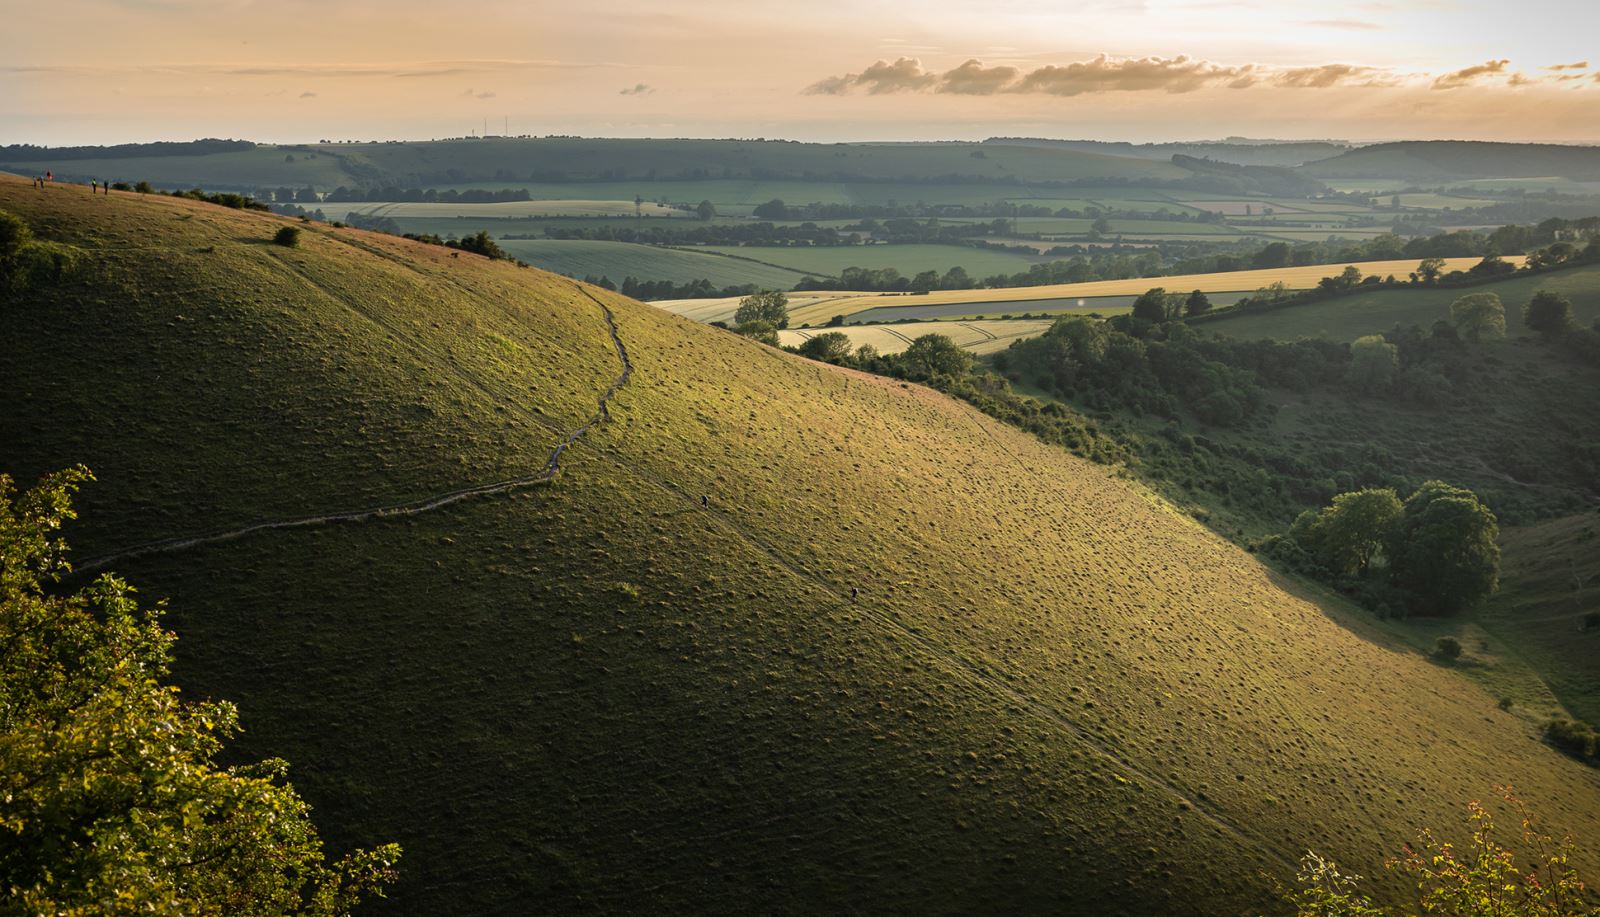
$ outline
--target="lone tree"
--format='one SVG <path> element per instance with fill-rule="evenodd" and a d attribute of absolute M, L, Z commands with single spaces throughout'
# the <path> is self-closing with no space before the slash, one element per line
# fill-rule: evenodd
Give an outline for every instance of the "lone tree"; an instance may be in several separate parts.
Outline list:
<path fill-rule="evenodd" d="M 1477 293 L 1463 296 L 1451 304 L 1450 313 L 1457 330 L 1463 338 L 1475 343 L 1488 339 L 1503 338 L 1506 332 L 1505 313 L 1503 304 L 1498 295 L 1491 293 Z"/>
<path fill-rule="evenodd" d="M 902 355 L 902 360 L 908 365 L 929 375 L 946 375 L 957 377 L 965 375 L 971 368 L 974 358 L 972 354 L 960 348 L 947 336 L 940 334 L 928 334 L 917 337 Z"/>
<path fill-rule="evenodd" d="M 708 200 L 702 200 L 697 206 L 695 210 L 698 218 L 703 221 L 708 221 L 717 216 L 717 211 L 714 205 Z"/>
<path fill-rule="evenodd" d="M 1443 274 L 1446 263 L 1442 258 L 1432 257 L 1421 260 L 1414 276 L 1424 283 L 1429 284 L 1436 283 Z"/>
<path fill-rule="evenodd" d="M 1395 528 L 1389 550 L 1395 583 L 1407 592 L 1414 610 L 1427 614 L 1449 614 L 1472 606 L 1497 590 L 1500 559 L 1497 518 L 1472 492 L 1434 480 L 1425 483 L 1404 502 L 1404 511 Z"/>
<path fill-rule="evenodd" d="M 1575 327 L 1571 301 L 1560 294 L 1548 291 L 1537 291 L 1523 309 L 1523 321 L 1526 327 L 1539 333 L 1547 338 L 1555 338 L 1567 333 Z"/>
<path fill-rule="evenodd" d="M 780 291 L 762 291 L 742 298 L 735 313 L 734 320 L 736 328 L 742 330 L 744 326 L 757 322 L 765 322 L 774 329 L 787 329 L 789 319 L 786 294 Z"/>
<path fill-rule="evenodd" d="M 59 526 L 74 517 L 71 495 L 90 475 L 82 468 L 50 475 L 32 490 L 17 496 L 8 477 L 0 475 L 0 721 L 0 910 L 6 913 L 342 915 L 392 882 L 399 848 L 391 844 L 328 862 L 306 804 L 284 780 L 287 764 L 279 759 L 221 768 L 214 760 L 238 729 L 237 710 L 225 701 L 186 701 L 167 680 L 175 638 L 160 624 L 160 608 L 139 608 L 128 585 L 108 573 L 75 593 L 61 588 L 60 579 L 70 571 Z"/>
<path fill-rule="evenodd" d="M 1193 317 L 1208 313 L 1212 308 L 1212 304 L 1207 295 L 1200 290 L 1195 290 L 1185 299 L 1184 310 L 1186 316 Z"/>
<path fill-rule="evenodd" d="M 827 332 L 813 337 L 803 342 L 799 348 L 801 354 L 811 359 L 829 363 L 842 364 L 848 360 L 853 350 L 853 345 L 849 336 L 841 332 Z"/>
<path fill-rule="evenodd" d="M 1167 296 L 1163 288 L 1157 287 L 1149 290 L 1139 296 L 1132 305 L 1132 314 L 1135 318 L 1154 324 L 1159 324 L 1166 321 L 1168 317 L 1168 311 Z"/>
<path fill-rule="evenodd" d="M 1390 343 L 1382 335 L 1367 335 L 1359 338 L 1351 344 L 1351 362 L 1347 375 L 1352 386 L 1363 392 L 1370 393 L 1385 391 L 1393 385 L 1399 364 L 1398 347 Z"/>

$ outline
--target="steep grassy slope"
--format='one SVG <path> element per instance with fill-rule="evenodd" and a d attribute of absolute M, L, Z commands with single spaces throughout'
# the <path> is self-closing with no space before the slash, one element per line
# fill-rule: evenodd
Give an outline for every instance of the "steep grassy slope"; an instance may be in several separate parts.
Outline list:
<path fill-rule="evenodd" d="M 112 563 L 151 596 L 171 596 L 185 686 L 241 704 L 248 754 L 284 754 L 337 843 L 395 839 L 408 848 L 394 913 L 1016 911 L 1166 913 L 1252 913 L 1307 846 L 1367 867 L 1393 851 L 1416 824 L 1452 825 L 1462 803 L 1512 779 L 1553 826 L 1600 838 L 1600 788 L 1594 773 L 1544 747 L 1487 695 L 1337 608 L 1319 608 L 1238 551 L 1122 480 L 921 388 L 826 368 L 550 275 L 361 232 L 310 227 L 298 250 L 265 244 L 280 219 L 187 202 L 0 184 L 0 206 L 87 251 L 78 279 L 0 307 L 0 467 L 21 477 L 80 460 L 100 473 L 73 537 L 86 558 L 158 538 L 386 503 L 537 472 L 617 382 L 601 421 L 566 451 L 555 481 L 412 516 L 282 530 Z"/>
<path fill-rule="evenodd" d="M 1572 301 L 1575 320 L 1585 328 L 1600 316 L 1600 267 L 1582 266 L 1530 276 L 1520 276 L 1469 288 L 1403 288 L 1374 291 L 1260 313 L 1232 315 L 1204 323 L 1204 329 L 1243 340 L 1265 338 L 1289 341 L 1308 336 L 1347 341 L 1364 335 L 1388 331 L 1397 324 L 1430 328 L 1434 322 L 1449 319 L 1449 305 L 1468 293 L 1492 292 L 1500 297 L 1506 308 L 1508 332 L 1513 335 L 1528 333 L 1521 321 L 1521 308 L 1539 289 L 1560 293 Z"/>
<path fill-rule="evenodd" d="M 1482 618 L 1484 624 L 1539 665 L 1554 692 L 1571 712 L 1589 723 L 1600 722 L 1600 674 L 1593 662 L 1600 647 L 1600 628 L 1584 627 L 1584 617 L 1600 608 L 1600 514 L 1586 513 L 1504 532 L 1502 539 L 1504 561 L 1502 591 L 1490 604 Z"/>

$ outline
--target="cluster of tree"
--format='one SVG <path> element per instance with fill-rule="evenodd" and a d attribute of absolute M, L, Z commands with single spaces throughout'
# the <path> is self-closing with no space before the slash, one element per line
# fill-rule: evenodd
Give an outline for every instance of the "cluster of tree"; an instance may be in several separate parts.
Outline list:
<path fill-rule="evenodd" d="M 272 212 L 284 215 L 301 217 L 320 222 L 327 222 L 327 216 L 320 207 L 309 210 L 299 205 L 290 203 L 275 203 L 271 205 Z"/>
<path fill-rule="evenodd" d="M 1500 555 L 1497 518 L 1472 491 L 1429 480 L 1402 502 L 1394 490 L 1373 488 L 1340 494 L 1325 508 L 1305 511 L 1282 538 L 1270 539 L 1262 546 L 1268 554 L 1300 570 L 1317 575 L 1345 591 L 1360 595 L 1383 616 L 1398 607 L 1429 615 L 1452 614 L 1473 607 L 1498 589 Z"/>
<path fill-rule="evenodd" d="M 79 469 L 48 476 L 30 491 L 15 495 L 10 479 L 0 474 L 0 635 L 7 649 L 0 656 L 0 838 L 0 909 L 8 913 L 61 914 L 140 913 L 162 915 L 237 913 L 336 917 L 392 883 L 400 850 L 392 844 L 329 861 L 305 803 L 285 780 L 288 765 L 280 760 L 223 766 L 216 760 L 239 729 L 237 710 L 228 702 L 187 700 L 167 681 L 175 638 L 161 625 L 159 608 L 140 608 L 127 584 L 108 574 L 75 592 L 60 583 L 71 570 L 58 529 L 73 516 L 71 495 L 89 473 Z"/>
<path fill-rule="evenodd" d="M 360 229 L 398 235 L 403 235 L 402 227 L 393 218 L 351 211 L 346 214 L 344 224 Z"/>
<path fill-rule="evenodd" d="M 1013 381 L 1029 383 L 1064 398 L 1083 398 L 1094 410 L 1119 410 L 1176 419 L 1186 411 L 1205 424 L 1235 427 L 1262 414 L 1268 404 L 1262 383 L 1303 391 L 1315 385 L 1338 383 L 1349 360 L 1345 346 L 1313 339 L 1294 342 L 1242 341 L 1200 335 L 1181 323 L 1171 322 L 1176 310 L 1200 307 L 1201 296 L 1168 296 L 1158 289 L 1141 296 L 1147 310 L 1162 309 L 1162 317 L 1118 316 L 1106 321 L 1077 316 L 1060 319 L 1042 336 L 1019 341 L 993 359 L 995 367 Z"/>
<path fill-rule="evenodd" d="M 435 245 L 439 245 L 458 250 L 480 255 L 493 260 L 511 260 L 522 266 L 526 265 L 514 259 L 499 246 L 487 232 L 480 230 L 479 232 L 459 239 L 447 239 L 434 234 L 404 234 L 404 238 Z"/>
<path fill-rule="evenodd" d="M 1173 154 L 1171 163 L 1193 173 L 1193 177 L 1187 180 L 1188 185 L 1199 190 L 1211 190 L 1235 193 L 1265 192 L 1272 195 L 1301 197 L 1314 195 L 1323 190 L 1321 183 L 1306 177 L 1291 169 L 1278 166 L 1254 165 L 1241 165 L 1182 154 Z"/>
<path fill-rule="evenodd" d="M 451 203 L 490 203 L 528 201 L 532 199 L 527 189 L 471 189 L 458 191 L 453 189 L 440 190 L 391 186 L 376 186 L 365 190 L 341 186 L 323 196 L 323 201 L 330 203 L 392 202 Z"/>
<path fill-rule="evenodd" d="M 644 301 L 675 299 L 708 298 L 722 298 L 751 295 L 759 291 L 755 284 L 734 285 L 718 288 L 705 278 L 679 283 L 667 280 L 640 280 L 630 275 L 625 277 L 620 286 L 604 275 L 588 275 L 583 278 L 584 282 L 619 292 L 626 296 Z"/>
<path fill-rule="evenodd" d="M 58 282 L 66 277 L 79 263 L 79 250 L 71 246 L 36 238 L 27 223 L 15 215 L 0 209 L 0 296 L 19 293 L 38 284 Z"/>
<path fill-rule="evenodd" d="M 206 192 L 198 187 L 190 190 L 174 190 L 163 192 L 170 196 L 196 200 L 236 209 L 253 210 L 267 212 L 272 209 L 269 205 L 247 195 L 230 192 Z"/>
<path fill-rule="evenodd" d="M 0 145 L 0 162 L 33 162 L 203 155 L 218 153 L 246 151 L 256 148 L 254 141 L 208 138 L 186 142 L 173 142 L 167 141 L 99 146 L 46 147 L 29 144 Z"/>

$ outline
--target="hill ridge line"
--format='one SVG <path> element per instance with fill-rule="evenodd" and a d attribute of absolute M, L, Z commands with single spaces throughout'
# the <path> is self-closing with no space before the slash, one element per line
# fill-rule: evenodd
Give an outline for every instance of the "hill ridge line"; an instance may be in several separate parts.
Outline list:
<path fill-rule="evenodd" d="M 103 568 L 117 561 L 161 553 L 171 553 L 199 546 L 230 541 L 261 532 L 413 516 L 439 509 L 476 497 L 501 493 L 550 482 L 560 470 L 560 463 L 565 451 L 598 424 L 610 418 L 608 402 L 631 378 L 634 366 L 620 335 L 612 309 L 575 283 L 575 288 L 598 306 L 606 323 L 608 333 L 621 365 L 620 374 L 597 399 L 597 410 L 583 424 L 572 430 L 557 444 L 542 468 L 535 474 L 443 492 L 411 501 L 352 510 L 256 523 L 238 528 L 193 536 L 184 536 L 153 542 L 104 555 L 76 565 L 75 572 L 85 572 Z"/>

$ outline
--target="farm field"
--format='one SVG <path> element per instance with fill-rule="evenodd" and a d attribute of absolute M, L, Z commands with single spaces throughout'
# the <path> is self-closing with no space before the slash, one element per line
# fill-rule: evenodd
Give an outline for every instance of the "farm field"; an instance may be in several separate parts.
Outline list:
<path fill-rule="evenodd" d="M 1406 288 L 1368 292 L 1280 310 L 1215 319 L 1199 327 L 1240 339 L 1268 338 L 1283 340 L 1313 337 L 1347 341 L 1369 334 L 1385 332 L 1398 324 L 1431 327 L 1434 322 L 1448 318 L 1449 303 L 1468 293 L 1493 292 L 1505 303 L 1508 334 L 1514 336 L 1528 333 L 1521 324 L 1520 309 L 1536 290 L 1560 292 L 1571 300 L 1577 320 L 1585 327 L 1600 316 L 1600 268 L 1589 266 L 1572 268 L 1536 276 L 1516 277 L 1490 284 L 1461 288 Z"/>
<path fill-rule="evenodd" d="M 149 600 L 169 595 L 184 694 L 236 701 L 247 730 L 230 750 L 239 761 L 284 755 L 334 848 L 394 839 L 407 851 L 387 908 L 448 916 L 523 909 L 723 913 L 986 911 L 997 901 L 1030 912 L 1183 913 L 1202 891 L 1208 913 L 1265 913 L 1307 849 L 1361 864 L 1423 825 L 1458 825 L 1461 808 L 1508 774 L 1551 831 L 1600 837 L 1600 789 L 1591 770 L 1540 743 L 1527 720 L 1361 611 L 1274 572 L 1134 482 L 923 387 L 810 362 L 557 276 L 355 229 L 307 226 L 297 247 L 263 244 L 291 220 L 186 201 L 0 183 L 0 205 L 80 250 L 90 272 L 2 310 L 0 469 L 23 480 L 81 461 L 97 471 L 69 533 L 79 563 L 156 539 L 403 501 L 526 475 L 560 459 L 541 482 L 411 515 L 272 531 L 112 563 Z M 1410 900 L 1411 883 L 1379 869 L 1367 887 L 1387 902 Z M 1582 846 L 1574 865 L 1594 874 L 1600 853 Z"/>
<path fill-rule="evenodd" d="M 637 207 L 632 199 L 559 199 L 481 203 L 435 203 L 413 202 L 383 203 L 326 203 L 324 207 L 371 216 L 403 218 L 484 218 L 496 220 L 535 217 L 607 217 L 695 219 L 694 214 L 648 200 Z"/>
<path fill-rule="evenodd" d="M 1320 278 L 1337 275 L 1346 266 L 1336 264 L 1192 275 L 1171 276 L 1030 287 L 937 291 L 916 297 L 916 307 L 968 302 L 980 307 L 989 303 L 1025 300 L 1077 299 L 1104 296 L 1138 295 L 1155 286 L 1174 291 L 1223 292 L 1260 289 L 1280 282 L 1293 290 L 1314 287 Z M 911 305 L 904 294 L 861 294 L 789 311 L 791 324 L 826 322 L 834 314 L 850 315 L 867 309 L 897 305 Z M 1417 262 L 1410 260 L 1357 263 L 1365 274 L 1383 276 L 1390 274 L 1404 275 L 1415 269 Z M 1447 270 L 1464 270 L 1481 260 L 1476 258 L 1447 259 Z"/>
<path fill-rule="evenodd" d="M 1012 341 L 1041 334 L 1052 325 L 1053 320 L 1021 320 L 950 321 L 895 325 L 854 324 L 833 328 L 789 329 L 778 332 L 780 345 L 788 347 L 798 347 L 811 337 L 830 332 L 840 332 L 850 338 L 853 348 L 871 345 L 884 355 L 902 352 L 917 336 L 933 333 L 944 335 L 964 349 L 979 355 L 985 355 L 1005 349 Z"/>
<path fill-rule="evenodd" d="M 908 278 L 924 270 L 936 270 L 942 274 L 955 266 L 963 267 L 971 277 L 980 278 L 997 274 L 1012 274 L 1026 271 L 1031 265 L 1054 259 L 957 245 L 923 244 L 885 244 L 881 245 L 807 247 L 735 246 L 698 246 L 685 250 L 714 252 L 738 258 L 750 259 L 818 276 L 838 276 L 847 266 L 876 269 L 893 268 Z"/>
<path fill-rule="evenodd" d="M 606 276 L 619 285 L 626 276 L 652 280 L 666 280 L 682 284 L 705 278 L 718 287 L 752 284 L 765 288 L 789 289 L 803 277 L 803 273 L 789 269 L 697 251 L 627 243 L 583 240 L 501 240 L 499 245 L 513 256 L 545 270 L 580 278 L 587 276 Z"/>

